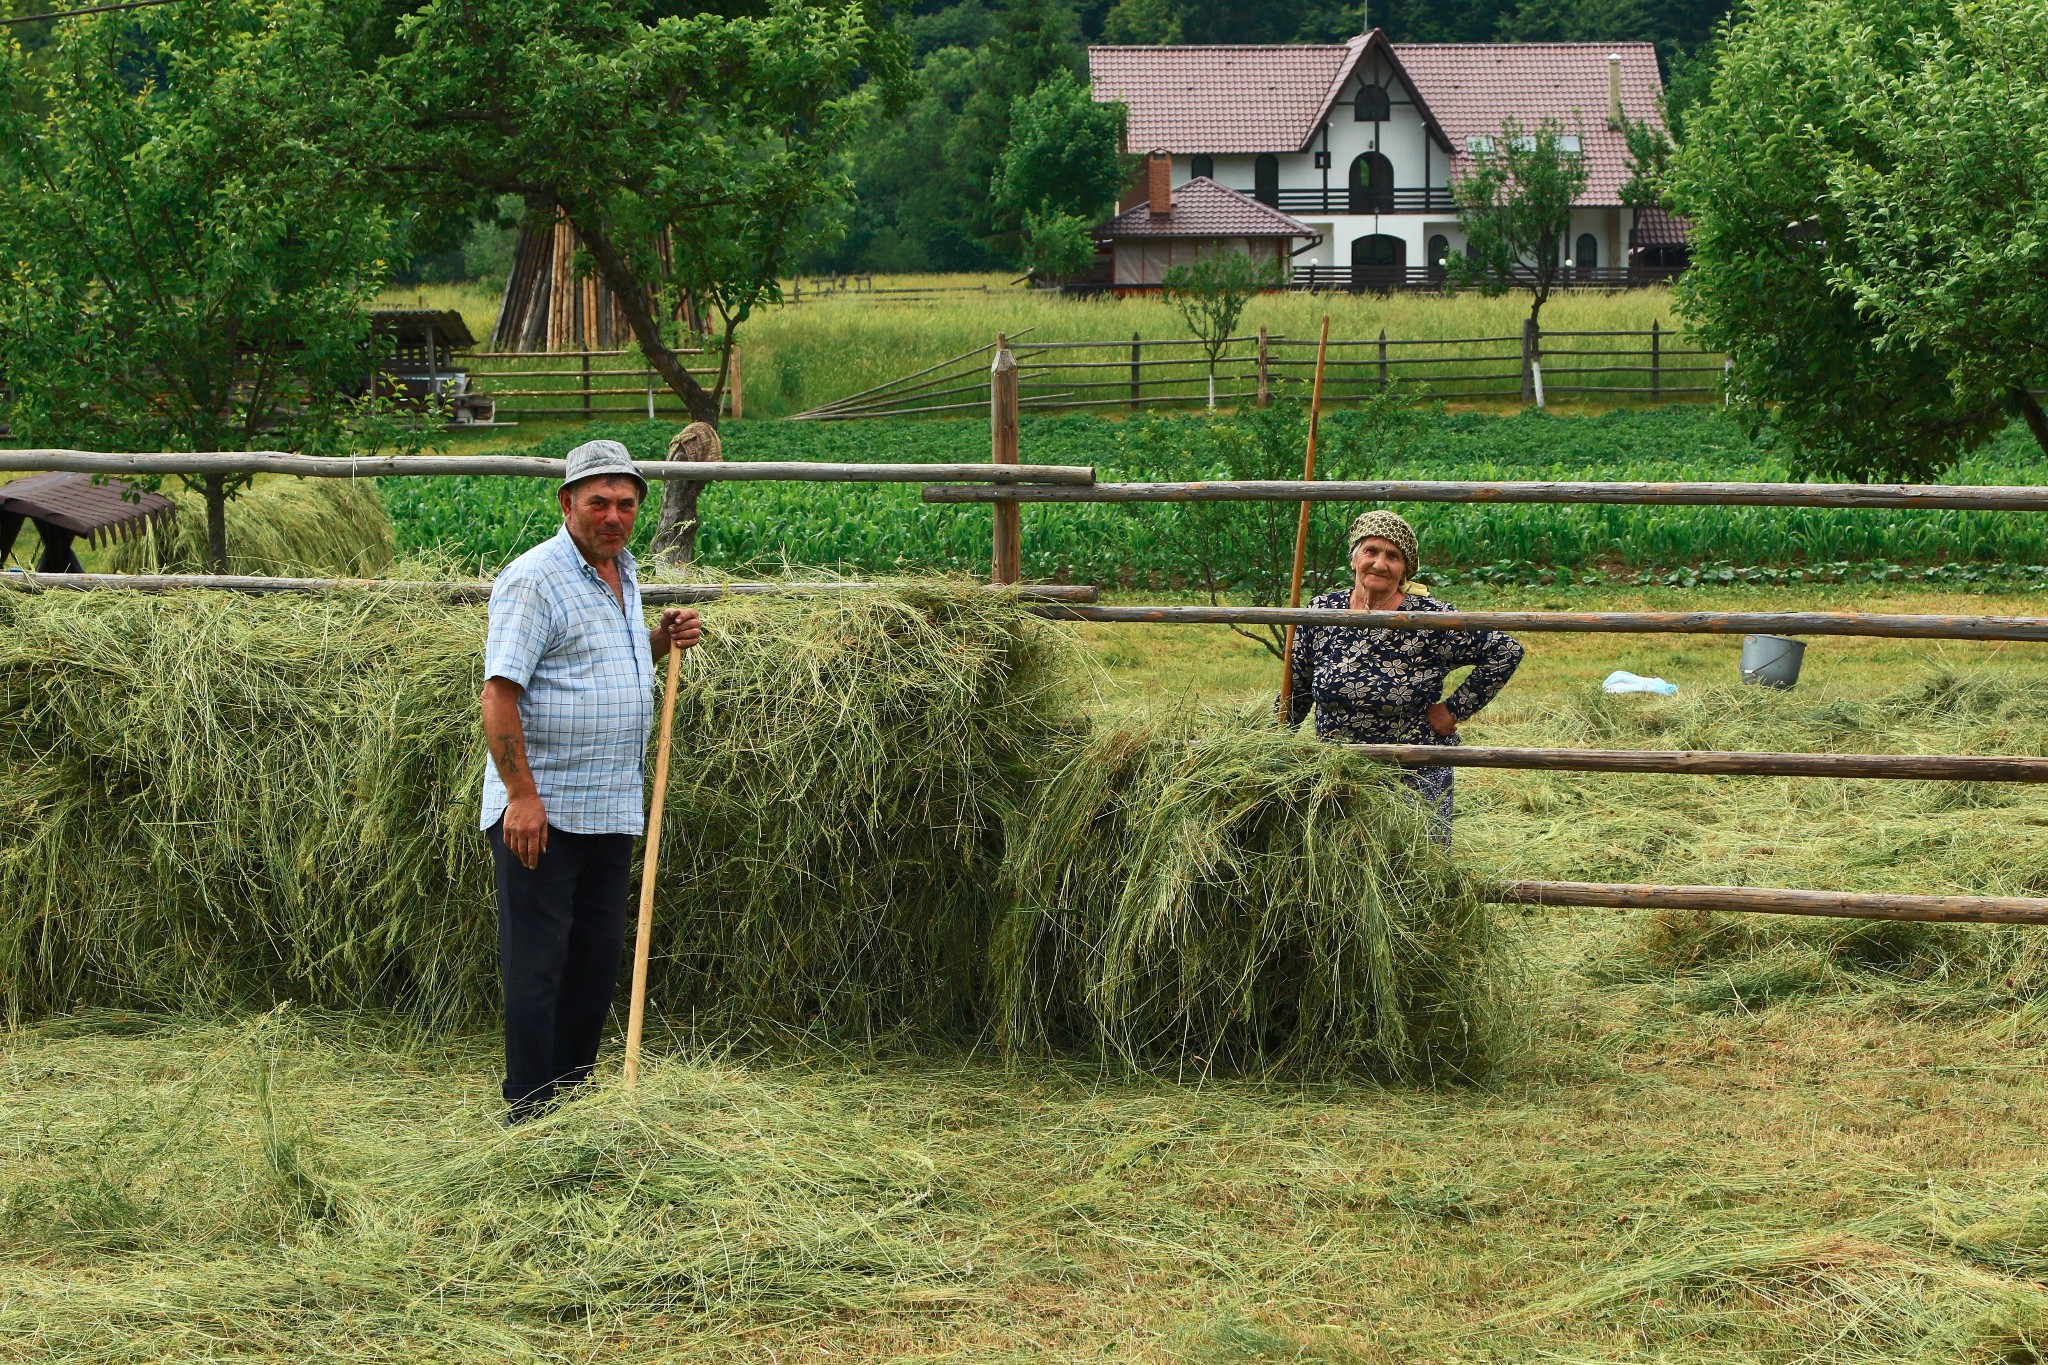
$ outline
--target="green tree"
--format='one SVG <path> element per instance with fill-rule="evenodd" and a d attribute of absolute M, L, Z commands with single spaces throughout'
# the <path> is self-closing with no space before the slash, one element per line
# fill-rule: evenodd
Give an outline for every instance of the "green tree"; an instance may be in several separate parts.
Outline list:
<path fill-rule="evenodd" d="M 779 297 L 778 279 L 799 255 L 839 231 L 851 188 L 839 164 L 877 102 L 892 108 L 905 92 L 904 44 L 878 26 L 869 7 L 775 0 L 758 13 L 733 17 L 710 12 L 654 18 L 645 0 L 565 0 L 538 6 L 523 0 L 428 0 L 401 23 L 402 51 L 379 65 L 382 120 L 360 134 L 360 144 L 402 188 L 427 202 L 466 210 L 505 194 L 520 194 L 544 222 L 558 211 L 577 230 L 589 257 L 577 264 L 606 283 L 649 363 L 698 420 L 716 425 L 734 335 L 758 307 Z M 679 319 L 686 294 L 713 319 L 720 372 L 708 388 L 687 372 Z"/>
<path fill-rule="evenodd" d="M 2048 386 L 2048 170 L 2040 149 L 2048 145 L 2048 11 L 2035 0 L 1978 0 L 1956 7 L 1956 33 L 1920 30 L 1906 40 L 1911 63 L 1904 71 L 1882 72 L 1852 114 L 1867 133 L 1868 147 L 1837 154 L 1831 161 L 1829 197 L 1844 213 L 1848 253 L 1831 271 L 1831 283 L 1852 295 L 1860 312 L 1881 322 L 1888 337 L 1923 349 L 1945 363 L 1948 387 L 1965 411 L 2016 411 L 2043 448 L 2048 450 L 2048 417 L 2030 391 Z"/>
<path fill-rule="evenodd" d="M 1518 286 L 1530 289 L 1529 327 L 1532 331 L 1540 325 L 1540 313 L 1564 270 L 1561 245 L 1569 231 L 1571 210 L 1585 190 L 1586 170 L 1576 134 L 1568 134 L 1555 119 L 1545 119 L 1531 132 L 1510 117 L 1496 136 L 1478 141 L 1470 148 L 1471 168 L 1454 182 L 1453 192 L 1468 245 L 1463 256 L 1453 254 L 1445 265 L 1453 283 L 1475 285 L 1484 295 L 1499 296 Z"/>
<path fill-rule="evenodd" d="M 382 281 L 395 233 L 370 184 L 325 147 L 325 131 L 361 117 L 338 10 L 309 0 L 216 0 L 62 24 L 45 54 L 51 98 L 28 98 L 23 50 L 0 37 L 0 369 L 9 379 L 8 419 L 18 437 L 34 442 L 119 449 L 332 451 L 364 437 L 368 404 L 356 400 L 370 372 L 365 305 Z M 208 565 L 217 573 L 226 567 L 225 507 L 249 477 L 214 474 L 186 480 L 206 496 Z"/>
<path fill-rule="evenodd" d="M 992 177 L 991 196 L 999 225 L 1020 224 L 1020 258 L 1028 267 L 1057 279 L 1084 270 L 1096 253 L 1087 229 L 1110 209 L 1130 176 L 1131 159 L 1122 153 L 1126 112 L 1121 104 L 1096 103 L 1086 82 L 1062 70 L 1016 101 L 1010 117 L 1010 139 Z"/>
<path fill-rule="evenodd" d="M 1876 123 L 1918 117 L 1919 110 L 1884 108 L 1887 87 L 1915 70 L 1925 50 L 1917 35 L 1957 35 L 1947 0 L 1905 0 L 1879 7 L 1856 0 L 1757 0 L 1723 39 L 1709 98 L 1688 114 L 1686 137 L 1673 159 L 1668 199 L 1693 224 L 1692 265 L 1676 286 L 1687 325 L 1703 344 L 1729 353 L 1731 394 L 1755 425 L 1771 424 L 1788 438 L 1800 473 L 1828 477 L 1919 480 L 1934 477 L 2000 430 L 2015 407 L 2010 399 L 1958 391 L 1949 380 L 1957 361 L 1940 342 L 1894 328 L 1881 311 L 1858 299 L 1856 283 L 1884 264 L 1866 257 L 1868 234 L 1858 235 L 1837 183 L 1897 169 Z"/>
<path fill-rule="evenodd" d="M 1285 283 L 1280 266 L 1274 261 L 1257 262 L 1241 250 L 1219 250 L 1188 265 L 1171 267 L 1162 278 L 1161 295 L 1177 312 L 1203 347 L 1207 361 L 1208 408 L 1215 409 L 1215 368 L 1229 339 L 1234 335 L 1246 306 L 1254 295 Z"/>

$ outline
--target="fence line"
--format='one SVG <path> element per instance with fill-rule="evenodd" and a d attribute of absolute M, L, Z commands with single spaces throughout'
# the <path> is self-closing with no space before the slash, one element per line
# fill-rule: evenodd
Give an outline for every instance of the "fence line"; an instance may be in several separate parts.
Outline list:
<path fill-rule="evenodd" d="M 2048 924 L 2048 899 L 2018 897 L 1842 892 L 1721 886 L 1618 884 L 1557 881 L 1509 881 L 1481 889 L 1482 898 L 1498 903 L 1569 907 L 1696 910 L 1955 923 Z"/>
<path fill-rule="evenodd" d="M 560 478 L 565 471 L 565 460 L 514 456 L 304 456 L 282 452 L 180 453 L 107 453 L 54 449 L 0 451 L 0 472 L 59 471 L 117 475 L 148 474 L 266 473 L 333 478 L 472 475 Z M 1092 482 L 1093 467 L 978 464 L 857 464 L 817 462 L 679 461 L 634 461 L 634 468 L 648 481 L 733 482 L 770 481 L 884 483 L 921 483 L 927 480 L 1030 480 L 1047 486 Z"/>
<path fill-rule="evenodd" d="M 1030 502 L 1132 503 L 1258 501 L 1585 504 L 1668 506 L 1746 506 L 2048 511 L 2048 487 L 1836 484 L 1381 480 L 1367 481 L 1221 480 L 1192 483 L 1123 483 L 1061 488 L 1030 484 L 999 488 L 933 485 L 922 492 L 927 503 Z"/>
<path fill-rule="evenodd" d="M 690 415 L 686 404 L 651 367 L 643 363 L 631 368 L 593 367 L 592 360 L 642 355 L 638 348 L 594 349 L 544 352 L 468 351 L 455 357 L 466 368 L 475 396 L 496 400 L 499 416 L 597 416 L 635 414 L 654 421 L 658 415 Z M 743 368 L 741 351 L 733 349 L 726 387 L 720 398 L 723 413 L 736 419 L 743 418 Z M 576 380 L 540 388 L 499 388 L 496 383 L 526 380 Z M 686 372 L 699 379 L 716 381 L 719 367 L 686 367 Z M 593 399 L 639 396 L 644 402 L 630 406 L 602 405 Z M 600 381 L 631 376 L 641 382 L 636 386 L 606 386 Z M 518 400 L 559 399 L 567 406 L 542 407 Z M 712 354 L 703 347 L 677 350 L 679 357 Z M 574 369 L 532 368 L 554 362 L 578 362 Z"/>
<path fill-rule="evenodd" d="M 1673 344 L 1672 334 L 1658 322 L 1645 331 L 1547 332 L 1532 329 L 1526 335 L 1448 338 L 1338 338 L 1331 341 L 1325 396 L 1360 398 L 1398 385 L 1405 392 L 1472 398 L 1523 399 L 1536 394 L 1539 371 L 1547 395 L 1634 393 L 1650 399 L 1720 393 L 1720 385 L 1689 382 L 1692 376 L 1723 373 L 1721 354 Z M 1038 343 L 1016 355 L 1020 363 L 1020 407 L 1047 409 L 1112 406 L 1147 407 L 1208 400 L 1210 361 L 1200 340 L 1132 335 L 1129 339 Z M 974 400 L 942 404 L 934 399 L 972 394 L 985 403 L 989 388 L 983 347 L 797 414 L 797 420 L 831 421 L 946 413 L 979 405 Z M 1305 387 L 1313 341 L 1261 333 L 1226 339 L 1213 366 L 1218 403 L 1268 402 L 1273 394 Z M 1599 337 L 1618 343 L 1596 349 L 1569 346 L 1552 354 L 1583 363 L 1555 367 L 1544 363 L 1546 336 L 1568 341 Z M 1064 401 L 1065 395 L 1087 387 L 1118 389 L 1124 399 Z M 1102 379 L 1091 373 L 1115 370 L 1128 378 Z"/>
<path fill-rule="evenodd" d="M 1039 608 L 1040 613 L 1052 618 L 1108 623 L 1340 626 L 1356 628 L 1431 631 L 1501 630 L 1531 633 L 1776 635 L 1922 639 L 1994 640 L 2048 643 L 2048 618 L 1957 615 L 1916 615 L 1845 612 L 1734 612 L 1370 611 L 1254 607 L 1080 606 Z"/>
<path fill-rule="evenodd" d="M 424 596 L 457 603 L 487 601 L 493 584 L 490 580 L 450 581 L 364 579 L 284 578 L 242 575 L 47 574 L 0 572 L 0 589 L 34 594 L 49 591 L 127 591 L 156 594 L 184 591 L 215 591 L 247 595 L 320 595 L 341 591 L 371 591 L 404 596 Z M 835 581 L 743 582 L 695 584 L 641 583 L 640 594 L 643 604 L 664 606 L 710 602 L 726 597 L 825 594 L 889 589 L 887 582 Z M 1096 601 L 1097 589 L 1090 585 L 991 585 L 985 585 L 990 591 L 1009 591 L 1026 603 L 1064 602 L 1083 603 Z"/>
<path fill-rule="evenodd" d="M 1740 751 L 1602 750 L 1356 742 L 1345 747 L 1403 767 L 1465 767 L 1650 774 L 1777 776 L 2022 783 L 2048 783 L 2048 758 L 1962 755 L 1897 755 Z"/>

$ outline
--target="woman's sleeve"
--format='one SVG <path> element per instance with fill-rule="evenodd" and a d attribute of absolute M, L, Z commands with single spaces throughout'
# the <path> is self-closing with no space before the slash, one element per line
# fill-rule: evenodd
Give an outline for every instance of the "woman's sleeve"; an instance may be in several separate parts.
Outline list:
<path fill-rule="evenodd" d="M 1462 721 L 1489 704 L 1505 686 L 1517 669 L 1524 655 L 1523 647 L 1511 637 L 1500 631 L 1451 632 L 1452 667 L 1474 664 L 1473 671 L 1445 702 L 1455 719 Z"/>
<path fill-rule="evenodd" d="M 1313 705 L 1314 639 L 1315 627 L 1301 627 L 1295 631 L 1289 658 L 1291 685 L 1287 723 L 1290 729 L 1298 726 L 1308 715 Z"/>

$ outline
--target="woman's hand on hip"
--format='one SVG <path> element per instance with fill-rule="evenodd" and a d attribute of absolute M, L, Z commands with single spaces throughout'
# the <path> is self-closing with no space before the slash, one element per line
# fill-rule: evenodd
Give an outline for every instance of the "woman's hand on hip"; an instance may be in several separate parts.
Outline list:
<path fill-rule="evenodd" d="M 1457 720 L 1446 704 L 1441 701 L 1430 706 L 1426 713 L 1426 718 L 1433 731 L 1440 736 L 1451 736 L 1457 732 Z"/>

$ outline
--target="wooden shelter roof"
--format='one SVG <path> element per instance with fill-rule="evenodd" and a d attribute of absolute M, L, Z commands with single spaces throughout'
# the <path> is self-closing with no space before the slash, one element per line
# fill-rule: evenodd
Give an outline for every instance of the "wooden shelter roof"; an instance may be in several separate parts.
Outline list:
<path fill-rule="evenodd" d="M 163 495 L 135 490 L 120 480 L 108 478 L 98 482 L 89 474 L 53 472 L 34 474 L 0 485 L 0 513 L 17 515 L 86 537 L 94 545 L 133 538 L 153 524 L 167 524 L 175 517 L 175 505 Z"/>

